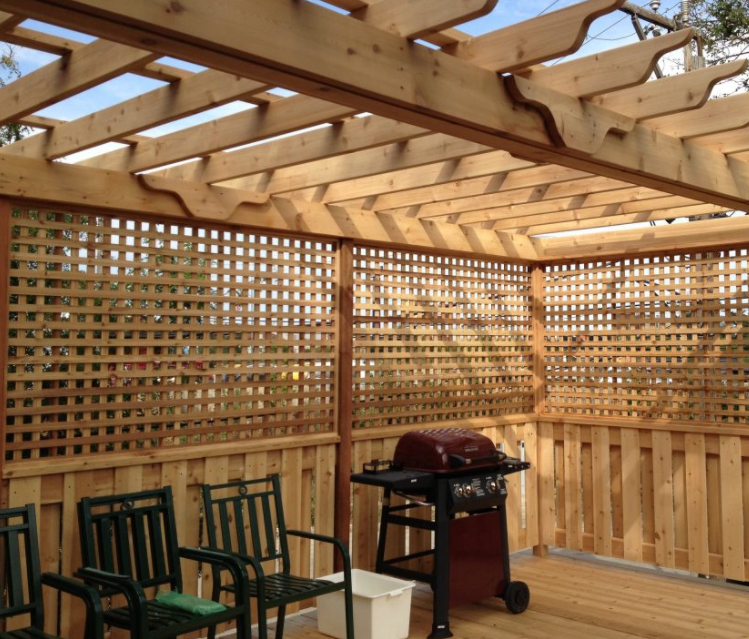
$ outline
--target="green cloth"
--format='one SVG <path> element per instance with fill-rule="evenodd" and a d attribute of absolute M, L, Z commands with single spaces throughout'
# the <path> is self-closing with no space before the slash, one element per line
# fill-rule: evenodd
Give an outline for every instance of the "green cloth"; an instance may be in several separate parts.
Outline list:
<path fill-rule="evenodd" d="M 204 616 L 214 614 L 226 610 L 226 606 L 218 602 L 197 597 L 193 595 L 185 594 L 172 591 L 158 591 L 156 595 L 156 601 L 164 605 L 186 611 L 197 615 Z"/>

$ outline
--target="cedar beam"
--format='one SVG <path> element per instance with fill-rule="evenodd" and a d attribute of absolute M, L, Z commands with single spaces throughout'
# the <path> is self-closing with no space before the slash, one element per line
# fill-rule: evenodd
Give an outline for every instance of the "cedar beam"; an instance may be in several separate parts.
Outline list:
<path fill-rule="evenodd" d="M 160 125 L 266 90 L 268 85 L 214 71 L 207 70 L 172 85 L 165 86 L 73 121 L 58 125 L 46 134 L 32 136 L 0 149 L 1 153 L 18 154 L 52 160 L 111 141 L 118 141 L 138 131 Z M 142 144 L 149 144 L 144 140 Z"/>
<path fill-rule="evenodd" d="M 4 34 L 8 31 L 12 29 L 22 22 L 25 18 L 22 16 L 18 16 L 4 12 L 0 11 L 0 34 Z"/>
<path fill-rule="evenodd" d="M 285 138 L 228 153 L 214 154 L 204 159 L 183 164 L 163 171 L 165 177 L 210 183 L 215 183 L 319 160 L 396 142 L 403 142 L 432 133 L 427 130 L 376 116 L 349 119 L 318 130 L 295 134 Z"/>
<path fill-rule="evenodd" d="M 2 40 L 10 44 L 21 46 L 59 56 L 64 56 L 85 46 L 83 42 L 60 37 L 19 26 L 4 34 Z M 167 82 L 174 82 L 192 76 L 193 72 L 177 67 L 160 63 L 149 63 L 142 67 L 131 69 L 131 73 L 156 80 Z"/>
<path fill-rule="evenodd" d="M 374 3 L 352 12 L 350 16 L 372 25 L 409 39 L 417 39 L 490 13 L 499 0 L 387 0 Z"/>
<path fill-rule="evenodd" d="M 597 18 L 616 10 L 624 4 L 624 0 L 589 0 L 518 23 L 445 48 L 446 52 L 476 65 L 500 72 L 511 72 L 573 53 L 583 44 L 590 24 Z"/>
<path fill-rule="evenodd" d="M 155 60 L 158 56 L 152 52 L 121 45 L 103 40 L 97 40 L 5 86 L 0 89 L 0 124 L 11 122 L 68 97 L 111 79 L 145 63 Z"/>
<path fill-rule="evenodd" d="M 223 209 L 222 223 L 283 232 L 365 241 L 384 246 L 416 247 L 440 250 L 452 254 L 478 254 L 524 261 L 536 260 L 538 256 L 534 242 L 526 237 L 478 229 L 461 229 L 455 225 L 345 208 L 320 203 L 273 197 L 260 204 L 256 193 L 215 187 L 200 183 L 179 182 L 197 203 L 212 200 Z M 177 196 L 166 191 L 149 189 L 139 177 L 123 172 L 106 171 L 81 166 L 22 157 L 0 155 L 0 196 L 56 206 L 106 210 L 170 219 L 196 219 Z"/>
<path fill-rule="evenodd" d="M 523 76 L 558 92 L 585 98 L 634 86 L 645 82 L 652 73 L 660 57 L 689 43 L 694 35 L 694 30 L 686 29 L 671 34 L 606 51 L 547 67 L 534 68 Z"/>
<path fill-rule="evenodd" d="M 485 146 L 439 134 L 433 134 L 428 136 L 408 140 L 369 150 L 357 151 L 338 158 L 326 159 L 276 170 L 269 175 L 262 174 L 238 181 L 241 187 L 249 190 L 272 193 L 284 193 L 394 171 L 398 171 L 490 151 Z"/>
<path fill-rule="evenodd" d="M 720 81 L 743 73 L 749 65 L 748 60 L 738 60 L 732 62 L 702 69 L 645 83 L 641 85 L 592 97 L 589 101 L 607 109 L 633 117 L 639 120 L 666 115 L 700 107 L 706 103 L 715 84 Z"/>
<path fill-rule="evenodd" d="M 220 7 L 198 0 L 182 0 L 177 4 L 163 5 L 144 0 L 115 5 L 105 0 L 0 0 L 0 7 L 65 26 L 81 28 L 118 41 L 143 46 L 145 41 L 152 50 L 205 64 L 221 70 L 337 101 L 356 110 L 367 111 L 505 150 L 537 162 L 552 162 L 728 207 L 743 208 L 749 205 L 749 164 L 728 159 L 719 154 L 638 125 L 628 135 L 608 134 L 598 152 L 587 154 L 557 146 L 550 140 L 540 113 L 518 107 L 508 94 L 503 79 L 493 72 L 418 45 L 313 4 L 282 0 L 254 0 L 251 12 L 242 0 L 223 0 Z M 461 100 L 454 100 L 454 86 L 463 88 Z M 268 24 L 280 24 L 284 29 L 268 29 Z"/>
<path fill-rule="evenodd" d="M 349 108 L 302 95 L 282 99 L 276 102 L 145 141 L 132 148 L 121 149 L 81 161 L 80 165 L 118 171 L 138 172 L 205 155 L 218 151 L 268 138 L 352 115 L 354 111 Z"/>

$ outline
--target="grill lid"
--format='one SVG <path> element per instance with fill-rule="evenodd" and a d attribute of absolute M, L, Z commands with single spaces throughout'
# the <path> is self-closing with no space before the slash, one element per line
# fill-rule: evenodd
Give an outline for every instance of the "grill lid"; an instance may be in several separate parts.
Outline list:
<path fill-rule="evenodd" d="M 425 471 L 442 474 L 475 468 L 479 468 L 496 466 L 506 459 L 506 455 L 497 449 L 491 439 L 479 433 L 464 429 L 452 428 L 412 431 L 402 436 L 396 446 L 393 459 L 393 466 L 401 469 Z"/>

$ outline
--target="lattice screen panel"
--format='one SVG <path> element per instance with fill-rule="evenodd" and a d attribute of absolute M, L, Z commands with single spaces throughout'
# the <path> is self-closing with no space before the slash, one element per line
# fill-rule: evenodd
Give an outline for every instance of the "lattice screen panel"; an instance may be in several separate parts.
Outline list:
<path fill-rule="evenodd" d="M 459 422 L 468 418 L 533 411 L 531 308 L 531 280 L 529 266 L 410 252 L 357 247 L 355 257 L 354 378 L 354 426 L 359 428 L 447 421 Z"/>
<path fill-rule="evenodd" d="M 737 424 L 749 424 L 749 275 L 747 250 L 727 250 L 707 253 L 621 259 L 615 261 L 558 265 L 548 268 L 545 278 L 545 325 L 546 403 L 548 411 L 576 414 L 663 418 Z"/>
<path fill-rule="evenodd" d="M 14 212 L 11 255 L 6 445 L 6 459 L 222 442 L 247 437 L 266 437 L 333 430 L 336 363 L 335 248 L 333 244 L 168 223 L 125 221 L 95 216 L 19 209 Z"/>

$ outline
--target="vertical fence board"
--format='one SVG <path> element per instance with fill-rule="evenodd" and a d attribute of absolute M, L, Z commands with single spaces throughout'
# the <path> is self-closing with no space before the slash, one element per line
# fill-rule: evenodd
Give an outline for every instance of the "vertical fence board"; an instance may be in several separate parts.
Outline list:
<path fill-rule="evenodd" d="M 566 527 L 567 518 L 566 513 L 566 495 L 567 489 L 565 483 L 566 472 L 565 445 L 564 441 L 555 440 L 554 446 L 555 474 L 555 503 L 556 509 L 555 528 Z M 555 529 L 555 545 L 556 543 L 556 531 Z M 564 532 L 566 538 L 566 528 Z"/>
<path fill-rule="evenodd" d="M 332 535 L 334 531 L 335 509 L 335 490 L 336 482 L 335 478 L 336 456 L 335 445 L 318 446 L 315 464 L 314 528 L 315 533 L 326 535 Z M 315 564 L 314 568 L 316 577 L 332 574 L 334 570 L 333 548 L 328 544 L 318 544 L 315 549 L 314 558 Z"/>
<path fill-rule="evenodd" d="M 622 451 L 621 446 L 612 446 L 610 450 L 611 467 L 610 468 L 612 528 L 612 533 L 614 538 L 624 539 L 624 533 L 622 482 Z"/>
<path fill-rule="evenodd" d="M 352 549 L 353 555 L 352 560 L 355 567 L 365 569 L 371 569 L 374 565 L 375 549 L 371 539 L 373 526 L 375 526 L 377 521 L 376 511 L 377 507 L 378 489 L 360 484 L 355 484 L 352 491 L 354 498 L 352 513 L 353 517 L 352 528 L 353 532 Z M 370 441 L 355 442 L 353 451 L 354 468 L 361 469 L 363 464 L 371 460 L 372 458 Z"/>
<path fill-rule="evenodd" d="M 723 571 L 724 576 L 741 581 L 745 581 L 744 506 L 741 489 L 742 481 L 741 438 L 734 436 L 720 436 L 720 482 L 722 537 Z"/>
<path fill-rule="evenodd" d="M 642 507 L 643 519 L 643 542 L 651 545 L 655 545 L 655 498 L 654 475 L 654 457 L 652 448 L 648 449 L 641 449 L 641 457 L 642 497 L 643 503 Z"/>
<path fill-rule="evenodd" d="M 687 434 L 685 438 L 686 456 L 687 503 L 689 566 L 689 571 L 705 574 L 709 573 L 708 523 L 707 496 L 707 479 L 705 443 L 704 435 Z"/>
<path fill-rule="evenodd" d="M 641 473 L 641 453 L 639 437 L 639 431 L 634 429 L 622 429 L 621 434 L 622 469 L 622 506 L 624 553 L 624 558 L 630 561 L 641 562 L 643 557 L 643 530 Z"/>
<path fill-rule="evenodd" d="M 511 552 L 517 550 L 519 546 L 519 540 L 518 533 L 520 525 L 520 514 L 522 506 L 520 502 L 521 492 L 521 480 L 520 476 L 509 477 L 507 484 L 508 493 L 507 506 L 507 516 L 508 538 L 509 548 Z M 519 452 L 518 431 L 517 426 L 506 426 L 504 429 L 504 449 L 507 454 L 513 457 L 519 457 Z"/>
<path fill-rule="evenodd" d="M 525 423 L 523 430 L 523 435 L 525 455 L 525 459 L 531 462 L 531 468 L 524 473 L 525 489 L 525 525 L 526 535 L 525 546 L 534 546 L 539 545 L 539 476 L 538 461 L 539 453 L 538 428 L 535 423 Z"/>
<path fill-rule="evenodd" d="M 652 432 L 652 438 L 653 452 L 652 456 L 654 496 L 654 522 L 655 556 L 656 564 L 662 566 L 671 568 L 675 567 L 675 550 L 673 504 L 673 481 L 671 432 Z"/>
<path fill-rule="evenodd" d="M 686 459 L 684 451 L 674 450 L 672 460 L 674 484 L 674 514 L 675 544 L 677 548 L 684 549 L 688 549 L 688 527 L 686 503 L 687 499 L 686 472 Z"/>
<path fill-rule="evenodd" d="M 581 451 L 582 503 L 582 529 L 584 533 L 592 535 L 595 533 L 595 525 L 593 495 L 593 456 L 591 443 L 582 443 Z"/>
<path fill-rule="evenodd" d="M 302 501 L 304 494 L 303 485 L 304 481 L 303 464 L 303 448 L 283 449 L 282 454 L 282 467 L 281 480 L 285 522 L 287 527 L 293 529 L 303 528 L 302 521 Z M 304 558 L 301 539 L 297 537 L 289 537 L 288 541 L 292 573 L 303 574 L 302 563 L 308 563 L 309 554 Z M 292 613 L 298 611 L 299 603 L 287 606 L 287 613 Z"/>
<path fill-rule="evenodd" d="M 546 546 L 555 544 L 556 511 L 555 502 L 555 463 L 554 454 L 555 446 L 554 441 L 553 424 L 546 422 L 541 422 L 538 429 L 539 439 L 537 463 L 538 470 L 539 504 L 539 543 Z"/>
<path fill-rule="evenodd" d="M 398 526 L 388 531 L 385 547 L 385 558 L 399 557 L 405 555 L 406 551 L 406 530 Z M 397 437 L 391 437 L 383 440 L 383 458 L 392 460 L 398 439 Z M 405 503 L 405 499 L 399 495 L 391 494 L 390 506 L 398 506 Z"/>
<path fill-rule="evenodd" d="M 612 515 L 610 442 L 609 431 L 606 427 L 592 427 L 593 474 L 593 493 L 595 529 L 594 538 L 594 548 L 597 555 L 612 556 Z"/>
<path fill-rule="evenodd" d="M 708 454 L 706 460 L 706 488 L 708 523 L 708 551 L 710 555 L 722 555 L 722 528 L 723 524 L 721 518 L 722 509 L 721 505 L 720 472 L 720 455 Z"/>
<path fill-rule="evenodd" d="M 581 427 L 565 423 L 564 432 L 564 491 L 565 513 L 566 547 L 572 549 L 583 550 L 582 507 L 582 478 L 581 445 Z"/>

